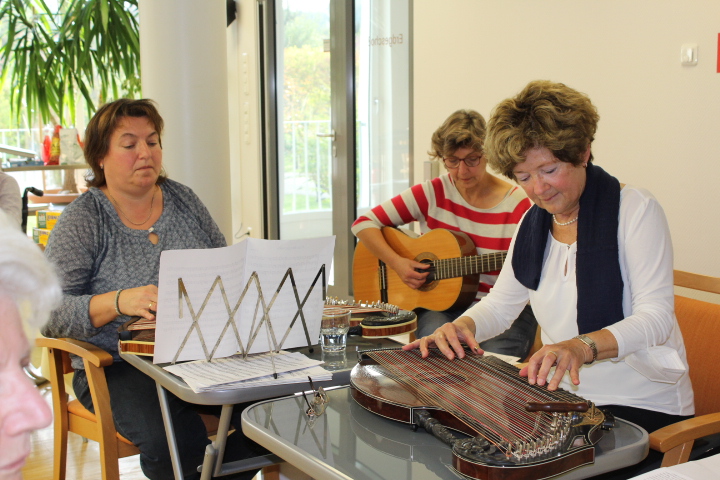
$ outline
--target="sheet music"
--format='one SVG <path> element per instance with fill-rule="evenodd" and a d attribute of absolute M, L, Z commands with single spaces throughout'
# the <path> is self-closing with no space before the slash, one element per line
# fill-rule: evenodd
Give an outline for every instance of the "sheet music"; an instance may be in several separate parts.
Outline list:
<path fill-rule="evenodd" d="M 164 366 L 164 369 L 182 378 L 196 393 L 218 389 L 239 388 L 264 384 L 306 382 L 309 375 L 315 379 L 322 380 L 331 379 L 331 373 L 318 366 L 324 363 L 320 360 L 313 360 L 300 353 L 279 352 L 271 359 L 269 353 L 257 354 L 244 359 L 238 355 L 219 359 L 208 362 L 203 360 Z M 280 375 L 277 380 L 270 373 L 274 370 Z"/>
<path fill-rule="evenodd" d="M 687 462 L 669 467 L 660 468 L 632 478 L 632 480 L 699 480 L 720 479 L 720 454 L 716 454 L 702 459 Z"/>
<path fill-rule="evenodd" d="M 699 478 L 690 477 L 679 473 L 668 470 L 665 468 L 661 468 L 636 477 L 632 477 L 632 480 L 699 480 Z M 704 480 L 708 477 L 702 477 Z"/>
<path fill-rule="evenodd" d="M 154 363 L 168 363 L 174 360 L 178 351 L 183 346 L 177 361 L 205 359 L 215 349 L 214 358 L 226 357 L 239 352 L 255 353 L 269 351 L 272 345 L 285 349 L 307 345 L 307 340 L 299 315 L 292 329 L 287 331 L 298 309 L 297 303 L 289 277 L 278 293 L 279 284 L 288 268 L 292 269 L 300 301 L 304 299 L 321 266 L 325 264 L 326 278 L 332 261 L 335 236 L 300 240 L 266 240 L 249 238 L 235 245 L 215 249 L 171 250 L 161 253 Z M 323 305 L 322 279 L 318 279 L 303 309 L 311 343 L 317 342 Z M 277 292 L 277 297 L 270 310 L 271 330 L 263 319 L 263 308 L 256 283 L 251 281 L 242 303 L 238 307 L 238 301 L 255 271 L 267 306 Z M 232 324 L 225 328 L 229 318 L 236 309 L 234 323 L 241 337 L 238 343 Z M 178 293 L 178 281 L 181 277 L 190 303 Z M 200 331 L 193 327 L 193 311 L 198 320 Z M 200 340 L 200 333 L 204 341 L 205 349 Z"/>

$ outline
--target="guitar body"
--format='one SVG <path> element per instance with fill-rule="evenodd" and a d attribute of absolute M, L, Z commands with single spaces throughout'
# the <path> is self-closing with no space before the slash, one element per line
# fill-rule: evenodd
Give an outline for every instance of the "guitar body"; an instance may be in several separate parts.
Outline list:
<path fill-rule="evenodd" d="M 361 241 L 356 246 L 353 262 L 353 275 L 354 297 L 369 301 L 382 301 L 396 305 L 402 309 L 409 310 L 419 307 L 436 311 L 468 307 L 476 296 L 479 283 L 479 273 L 438 280 L 431 279 L 418 289 L 412 289 L 403 282 L 394 270 L 386 266 L 365 247 Z M 384 227 L 382 232 L 385 239 L 395 252 L 406 258 L 410 258 L 422 263 L 431 263 L 438 260 L 477 256 L 477 250 L 471 239 L 465 233 L 441 229 L 433 230 L 417 238 L 413 238 L 394 228 Z M 387 290 L 387 298 L 383 299 L 383 290 Z"/>

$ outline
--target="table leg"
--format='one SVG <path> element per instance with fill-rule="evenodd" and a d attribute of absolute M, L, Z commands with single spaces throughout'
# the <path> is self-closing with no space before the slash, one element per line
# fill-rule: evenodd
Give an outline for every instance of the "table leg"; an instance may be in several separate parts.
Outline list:
<path fill-rule="evenodd" d="M 217 456 L 215 464 L 214 475 L 218 476 L 221 471 L 228 434 L 234 405 L 223 405 L 217 432 L 216 439 L 213 444 L 217 453 Z"/>
<path fill-rule="evenodd" d="M 183 480 L 184 478 L 179 458 L 179 454 L 169 407 L 166 390 L 158 383 L 156 383 L 163 420 L 166 432 L 167 440 L 171 458 L 174 474 L 176 480 Z"/>
<path fill-rule="evenodd" d="M 213 466 L 216 458 L 223 458 L 218 456 L 218 454 L 215 448 L 212 444 L 208 444 L 206 448 L 205 454 L 200 477 L 200 480 L 210 480 L 212 475 Z"/>

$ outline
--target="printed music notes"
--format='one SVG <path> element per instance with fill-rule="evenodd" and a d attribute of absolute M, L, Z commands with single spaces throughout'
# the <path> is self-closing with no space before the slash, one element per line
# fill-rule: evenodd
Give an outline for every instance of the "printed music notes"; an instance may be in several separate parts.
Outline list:
<path fill-rule="evenodd" d="M 198 393 L 216 390 L 223 390 L 241 388 L 247 388 L 284 383 L 305 383 L 309 375 L 319 381 L 331 379 L 332 374 L 321 367 L 322 361 L 318 360 L 312 360 L 300 353 L 278 352 L 271 361 L 269 353 L 251 355 L 244 359 L 239 356 L 233 356 L 215 360 L 210 363 L 202 361 L 182 363 L 163 367 L 168 371 L 182 378 L 194 392 Z M 266 372 L 274 370 L 279 375 L 277 380 Z"/>
<path fill-rule="evenodd" d="M 321 314 L 326 291 L 325 272 L 329 272 L 334 248 L 334 236 L 301 240 L 265 240 L 249 238 L 232 246 L 214 249 L 164 251 L 161 256 L 154 363 L 160 363 L 226 357 L 239 352 L 245 355 L 315 344 L 319 334 Z"/>

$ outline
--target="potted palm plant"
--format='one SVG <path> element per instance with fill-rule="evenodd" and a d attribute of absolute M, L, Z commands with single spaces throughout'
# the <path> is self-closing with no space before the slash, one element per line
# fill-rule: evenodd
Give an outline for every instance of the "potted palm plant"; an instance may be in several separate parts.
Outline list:
<path fill-rule="evenodd" d="M 4 0 L 0 5 L 0 33 L 5 42 L 0 46 L 0 82 L 10 81 L 11 109 L 18 122 L 25 115 L 31 124 L 37 121 L 42 123 L 75 124 L 77 102 L 83 103 L 88 114 L 109 97 L 134 96 L 140 93 L 138 8 L 137 0 Z"/>

